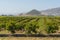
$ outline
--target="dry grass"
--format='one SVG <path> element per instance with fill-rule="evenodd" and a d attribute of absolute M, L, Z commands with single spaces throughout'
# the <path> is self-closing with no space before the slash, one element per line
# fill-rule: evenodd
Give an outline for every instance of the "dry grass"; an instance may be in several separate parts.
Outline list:
<path fill-rule="evenodd" d="M 60 37 L 0 37 L 0 40 L 60 40 Z"/>

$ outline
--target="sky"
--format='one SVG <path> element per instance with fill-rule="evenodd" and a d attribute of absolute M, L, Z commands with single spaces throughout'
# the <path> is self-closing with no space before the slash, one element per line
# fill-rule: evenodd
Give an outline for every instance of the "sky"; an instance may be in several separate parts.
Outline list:
<path fill-rule="evenodd" d="M 49 9 L 53 8 L 60 7 L 60 0 L 0 0 L 0 15 L 5 14 L 15 14 L 13 15 L 21 13 L 25 13 L 33 9 L 40 10 L 38 11 Z"/>

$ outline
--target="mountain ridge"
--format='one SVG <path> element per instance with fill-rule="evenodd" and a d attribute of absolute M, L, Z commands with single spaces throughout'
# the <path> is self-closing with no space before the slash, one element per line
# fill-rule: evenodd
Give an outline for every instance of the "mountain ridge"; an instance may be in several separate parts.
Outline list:
<path fill-rule="evenodd" d="M 60 16 L 60 7 L 56 8 L 54 8 L 45 10 L 39 11 L 35 9 L 32 10 L 22 15 L 28 15 L 29 16 L 30 15 L 35 16 L 33 15 L 37 16 L 44 15 L 48 15 L 52 16 L 50 15 L 56 16 Z"/>

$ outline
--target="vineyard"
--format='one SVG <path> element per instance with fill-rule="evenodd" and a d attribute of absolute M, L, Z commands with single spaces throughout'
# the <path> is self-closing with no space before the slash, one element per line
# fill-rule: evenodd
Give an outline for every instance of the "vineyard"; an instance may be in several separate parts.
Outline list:
<path fill-rule="evenodd" d="M 29 34 L 45 34 L 56 33 L 60 33 L 60 17 L 55 16 L 57 17 L 52 16 L 54 17 L 50 16 L 37 16 L 39 17 L 35 16 L 0 16 L 0 33 L 3 31 L 7 30 L 9 32 L 7 33 L 12 33 L 12 34 L 16 33 Z"/>

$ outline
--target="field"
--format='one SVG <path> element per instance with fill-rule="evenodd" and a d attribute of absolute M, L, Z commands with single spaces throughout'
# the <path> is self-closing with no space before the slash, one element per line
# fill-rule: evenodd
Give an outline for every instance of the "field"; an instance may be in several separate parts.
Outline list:
<path fill-rule="evenodd" d="M 60 17 L 58 16 L 0 16 L 0 34 L 12 34 L 10 33 L 15 34 L 13 33 L 20 34 L 46 34 L 55 33 L 57 33 L 55 34 L 60 33 Z"/>
<path fill-rule="evenodd" d="M 58 16 L 0 16 L 0 34 L 59 34 L 60 32 L 60 17 Z M 60 37 L 14 37 L 8 36 L 10 37 L 0 37 L 0 40 L 59 40 L 60 38 Z"/>
<path fill-rule="evenodd" d="M 0 40 L 60 40 L 60 37 L 0 37 Z"/>

